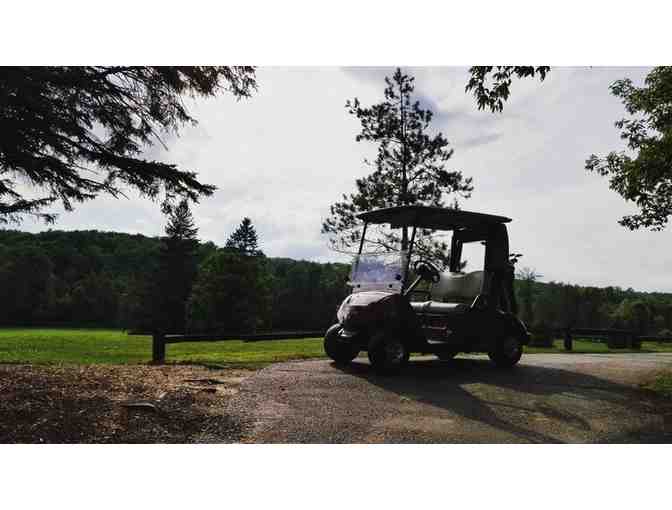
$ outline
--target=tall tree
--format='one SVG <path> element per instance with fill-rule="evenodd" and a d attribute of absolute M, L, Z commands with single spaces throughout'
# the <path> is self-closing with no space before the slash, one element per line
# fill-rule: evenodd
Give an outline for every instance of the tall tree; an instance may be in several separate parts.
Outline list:
<path fill-rule="evenodd" d="M 334 250 L 350 252 L 359 241 L 361 234 L 356 214 L 376 208 L 415 204 L 443 206 L 446 194 L 455 194 L 467 198 L 473 189 L 471 178 L 465 178 L 460 171 L 448 170 L 444 167 L 453 153 L 443 133 L 432 133 L 431 124 L 433 114 L 431 110 L 422 108 L 419 101 L 414 98 L 414 78 L 404 73 L 398 68 L 392 77 L 385 77 L 384 101 L 369 107 L 362 106 L 357 98 L 347 101 L 345 108 L 361 122 L 361 131 L 356 137 L 356 141 L 369 141 L 378 145 L 377 157 L 373 162 L 365 160 L 365 164 L 373 168 L 373 173 L 356 181 L 357 192 L 343 196 L 343 200 L 332 205 L 329 217 L 323 221 L 322 233 L 329 235 L 330 245 Z M 423 230 L 416 239 L 418 253 L 445 263 L 447 244 L 431 239 L 431 231 Z M 380 231 L 373 241 L 380 250 L 387 251 L 407 248 L 409 231 L 404 227 L 400 238 L 396 233 Z"/>
<path fill-rule="evenodd" d="M 672 67 L 656 67 L 647 76 L 643 87 L 635 87 L 630 79 L 618 80 L 611 85 L 612 94 L 621 99 L 629 116 L 614 123 L 621 132 L 621 138 L 627 141 L 627 151 L 613 151 L 603 158 L 592 154 L 586 162 L 586 169 L 608 178 L 610 187 L 628 201 L 636 203 L 639 213 L 623 217 L 618 223 L 632 230 L 644 227 L 659 231 L 666 226 L 672 211 Z"/>
<path fill-rule="evenodd" d="M 199 245 L 197 237 L 198 229 L 195 225 L 187 200 L 182 200 L 176 207 L 167 209 L 168 217 L 168 223 L 165 230 L 167 236 L 164 240 L 159 255 L 159 265 L 154 284 L 155 290 L 153 300 L 153 317 L 154 327 L 165 332 L 177 333 L 185 331 L 186 306 L 197 271 L 197 250 Z"/>
<path fill-rule="evenodd" d="M 220 249 L 209 256 L 201 266 L 188 303 L 188 326 L 191 331 L 208 332 L 249 333 L 268 325 L 271 315 L 271 281 L 264 258 L 247 256 L 237 250 Z"/>
<path fill-rule="evenodd" d="M 672 212 L 672 66 L 653 67 L 645 79 L 643 87 L 637 87 L 627 78 L 615 81 L 610 87 L 612 94 L 621 99 L 629 116 L 615 122 L 615 126 L 621 131 L 621 138 L 627 141 L 627 150 L 613 151 L 602 157 L 593 154 L 586 161 L 586 169 L 609 179 L 609 186 L 626 200 L 635 204 L 640 212 L 625 216 L 618 223 L 632 230 L 643 228 L 662 230 L 667 224 Z M 513 77 L 523 78 L 539 76 L 542 82 L 550 68 L 545 66 L 483 66 L 470 68 L 470 78 L 465 90 L 473 92 L 480 110 L 486 108 L 494 112 L 501 112 L 509 94 L 509 89 Z"/>
<path fill-rule="evenodd" d="M 49 290 L 53 265 L 49 259 L 48 252 L 41 247 L 18 243 L 5 247 L 0 245 L 0 305 L 0 322 L 25 325 L 31 324 L 42 316 L 49 300 Z"/>
<path fill-rule="evenodd" d="M 529 326 L 533 326 L 535 321 L 533 305 L 534 301 L 534 283 L 543 276 L 535 271 L 536 270 L 526 267 L 516 271 L 516 278 L 522 283 L 519 286 L 519 292 L 522 304 L 522 317 Z"/>
<path fill-rule="evenodd" d="M 3 67 L 0 72 L 0 223 L 19 221 L 25 214 L 33 214 L 49 222 L 56 217 L 43 209 L 59 200 L 68 212 L 74 203 L 91 199 L 104 192 L 116 197 L 124 194 L 124 188 L 134 189 L 153 199 L 162 194 L 169 200 L 177 196 L 195 201 L 202 195 L 210 195 L 215 187 L 199 182 L 194 171 L 178 169 L 176 165 L 142 158 L 142 149 L 160 140 L 163 134 L 178 131 L 185 123 L 192 124 L 196 122 L 186 109 L 183 97 L 212 96 L 226 89 L 239 98 L 249 96 L 256 86 L 254 69 L 250 67 L 120 67 L 87 66 L 83 67 Z M 15 185 L 20 181 L 29 184 L 34 192 L 29 195 Z"/>
<path fill-rule="evenodd" d="M 258 237 L 250 218 L 245 217 L 227 241 L 224 249 L 216 250 L 202 263 L 188 305 L 188 325 L 191 330 L 248 333 L 269 326 L 271 319 L 272 296 L 271 292 L 272 278 L 266 258 L 258 247 Z"/>
<path fill-rule="evenodd" d="M 239 226 L 231 235 L 227 241 L 225 246 L 226 248 L 235 250 L 246 256 L 253 256 L 264 255 L 258 248 L 258 236 L 250 218 L 245 217 Z"/>

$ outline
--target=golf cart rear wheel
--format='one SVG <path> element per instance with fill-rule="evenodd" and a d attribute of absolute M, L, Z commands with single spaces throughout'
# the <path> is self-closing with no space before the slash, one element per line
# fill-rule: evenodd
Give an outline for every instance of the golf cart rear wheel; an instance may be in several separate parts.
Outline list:
<path fill-rule="evenodd" d="M 335 324 L 328 329 L 324 338 L 324 350 L 328 357 L 338 364 L 346 364 L 352 361 L 359 353 L 359 348 L 350 341 L 354 339 L 344 339 L 339 335 L 342 329 L 339 324 Z"/>
<path fill-rule="evenodd" d="M 381 375 L 394 375 L 400 372 L 408 363 L 411 354 L 403 343 L 397 340 L 380 338 L 373 338 L 369 346 L 368 357 L 371 365 L 375 372 Z"/>
<path fill-rule="evenodd" d="M 517 337 L 511 335 L 504 338 L 498 342 L 494 350 L 487 354 L 497 367 L 506 368 L 514 366 L 521 358 L 523 350 L 523 347 L 520 341 Z"/>

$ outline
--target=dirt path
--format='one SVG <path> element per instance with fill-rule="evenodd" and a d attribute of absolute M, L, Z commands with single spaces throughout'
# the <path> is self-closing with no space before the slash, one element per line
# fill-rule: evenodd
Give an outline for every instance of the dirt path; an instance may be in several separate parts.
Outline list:
<path fill-rule="evenodd" d="M 82 366 L 26 365 L 0 365 L 0 443 L 152 443 L 239 442 L 246 427 L 245 413 L 235 408 L 235 396 L 242 381 L 256 372 L 245 370 L 212 370 L 197 366 L 120 366 L 104 365 Z"/>
<path fill-rule="evenodd" d="M 346 369 L 339 369 L 327 361 L 310 361 L 275 364 L 258 372 L 247 370 L 211 370 L 196 366 L 58 366 L 0 365 L 0 443 L 51 443 L 342 442 L 672 442 L 672 402 L 637 387 L 660 370 L 672 367 L 672 354 L 570 355 L 525 355 L 520 366 L 511 371 L 497 371 L 483 357 L 465 357 L 446 363 L 427 358 L 415 360 L 401 377 L 375 377 L 364 360 L 357 360 Z"/>
<path fill-rule="evenodd" d="M 241 437 L 244 442 L 454 442 L 487 443 L 526 442 L 672 442 L 672 402 L 637 387 L 658 370 L 672 367 L 672 354 L 562 355 L 525 355 L 520 365 L 511 371 L 496 370 L 482 357 L 465 357 L 446 363 L 430 358 L 414 360 L 403 376 L 381 377 L 372 374 L 367 363 L 359 359 L 343 370 L 326 361 L 289 362 L 270 366 L 242 383 L 235 407 L 246 410 L 254 425 Z"/>

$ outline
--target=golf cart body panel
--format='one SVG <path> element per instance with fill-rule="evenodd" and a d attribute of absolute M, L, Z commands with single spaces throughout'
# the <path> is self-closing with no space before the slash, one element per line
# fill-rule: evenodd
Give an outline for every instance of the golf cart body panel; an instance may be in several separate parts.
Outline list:
<path fill-rule="evenodd" d="M 509 243 L 506 223 L 512 221 L 507 217 L 445 208 L 418 206 L 400 206 L 361 213 L 358 217 L 364 221 L 362 237 L 351 275 L 352 294 L 345 299 L 338 311 L 338 323 L 328 330 L 331 352 L 343 342 L 348 344 L 346 360 L 354 351 L 367 350 L 371 359 L 372 350 L 380 354 L 386 352 L 379 346 L 393 343 L 400 344 L 407 359 L 410 352 L 446 355 L 462 352 L 499 352 L 503 339 L 512 339 L 520 346 L 528 343 L 529 335 L 524 325 L 516 316 L 517 310 L 513 290 L 513 267 L 509 260 Z M 413 273 L 410 269 L 416 229 L 453 231 L 448 271 L 440 272 L 430 261 L 416 260 Z M 363 251 L 368 224 L 386 224 L 393 228 L 412 229 L 407 250 L 396 257 L 387 253 L 390 261 L 378 260 Z M 465 243 L 481 242 L 485 247 L 483 270 L 462 273 L 462 249 Z M 424 293 L 427 298 L 418 302 L 410 300 L 416 291 Z M 429 283 L 426 290 L 415 291 L 422 280 Z"/>

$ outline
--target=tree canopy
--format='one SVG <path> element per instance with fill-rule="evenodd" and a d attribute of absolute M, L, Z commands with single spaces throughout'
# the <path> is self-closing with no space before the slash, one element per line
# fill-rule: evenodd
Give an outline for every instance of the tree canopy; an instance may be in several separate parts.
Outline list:
<path fill-rule="evenodd" d="M 0 326 L 34 326 L 123 327 L 150 332 L 152 327 L 151 314 L 146 305 L 146 286 L 153 281 L 161 263 L 163 239 L 118 233 L 89 231 L 49 231 L 36 234 L 0 229 Z M 274 258 L 246 257 L 232 250 L 218 248 L 212 243 L 199 243 L 196 252 L 198 283 L 192 287 L 188 309 L 192 333 L 207 329 L 238 330 L 248 332 L 251 328 L 293 331 L 325 329 L 335 322 L 336 310 L 349 291 L 344 281 L 350 270 L 347 265 Z M 534 332 L 541 326 L 561 328 L 566 326 L 636 328 L 650 335 L 672 330 L 672 294 L 635 292 L 631 289 L 582 287 L 560 283 L 543 283 L 529 278 L 529 272 L 522 271 L 515 282 L 517 301 L 521 303 L 523 317 Z"/>
<path fill-rule="evenodd" d="M 470 78 L 465 88 L 465 92 L 472 92 L 477 102 L 478 109 L 489 109 L 493 112 L 501 112 L 505 103 L 509 97 L 513 78 L 524 78 L 538 76 L 542 82 L 550 70 L 550 66 L 474 66 L 469 69 Z"/>
<path fill-rule="evenodd" d="M 667 224 L 672 213 L 672 66 L 654 67 L 648 74 L 642 87 L 635 86 L 629 78 L 618 80 L 610 86 L 612 94 L 621 99 L 629 116 L 616 121 L 615 125 L 621 132 L 621 138 L 627 142 L 627 149 L 612 151 L 605 156 L 591 155 L 586 161 L 586 170 L 608 178 L 610 187 L 626 200 L 635 204 L 639 210 L 636 214 L 624 216 L 618 223 L 632 230 L 643 228 L 662 230 Z M 501 112 L 505 101 L 509 98 L 512 77 L 523 78 L 538 76 L 543 81 L 550 68 L 546 66 L 482 66 L 470 68 L 466 91 L 474 94 L 479 109 L 489 109 L 494 112 Z"/>
<path fill-rule="evenodd" d="M 193 331 L 217 331 L 247 333 L 252 332 L 267 325 L 270 312 L 270 281 L 263 260 L 244 256 L 241 252 L 228 249 L 220 249 L 207 258 L 201 266 L 188 305 L 188 326 Z"/>
<path fill-rule="evenodd" d="M 258 236 L 250 218 L 245 217 L 239 226 L 231 235 L 224 246 L 228 249 L 234 250 L 246 256 L 258 256 L 263 254 L 258 248 Z"/>
<path fill-rule="evenodd" d="M 67 211 L 71 210 L 74 202 L 81 202 L 105 193 L 115 196 L 123 195 L 125 188 L 135 189 L 145 196 L 156 199 L 162 192 L 167 200 L 177 196 L 194 200 L 213 192 L 214 186 L 201 183 L 193 170 L 178 169 L 176 165 L 142 158 L 143 149 L 158 142 L 165 133 L 177 132 L 185 124 L 196 123 L 184 104 L 183 97 L 210 97 L 226 89 L 237 98 L 249 96 L 256 87 L 254 67 L 166 67 L 78 66 L 74 67 L 3 67 L 0 72 L 0 223 L 19 221 L 25 214 L 31 214 L 49 222 L 54 220 L 54 214 L 43 210 L 59 200 Z M 29 192 L 18 186 L 19 182 L 30 185 Z"/>
<path fill-rule="evenodd" d="M 616 122 L 616 127 L 621 130 L 621 138 L 627 141 L 627 151 L 613 151 L 603 157 L 592 155 L 586 160 L 586 169 L 608 178 L 610 187 L 625 199 L 637 205 L 639 212 L 622 218 L 619 223 L 632 230 L 644 227 L 659 231 L 666 226 L 672 211 L 672 67 L 656 67 L 647 76 L 643 87 L 635 87 L 630 79 L 619 80 L 611 85 L 612 94 L 621 99 L 629 116 Z"/>
<path fill-rule="evenodd" d="M 434 133 L 430 126 L 433 116 L 432 110 L 423 108 L 418 100 L 414 98 L 414 78 L 398 68 L 392 77 L 385 77 L 384 101 L 369 107 L 363 106 L 357 98 L 347 101 L 345 108 L 361 122 L 361 131 L 356 137 L 356 141 L 368 141 L 378 145 L 376 161 L 365 160 L 365 164 L 374 169 L 371 174 L 356 181 L 357 192 L 342 196 L 343 200 L 332 205 L 329 217 L 323 221 L 322 233 L 329 235 L 330 245 L 335 250 L 349 252 L 359 241 L 361 232 L 357 214 L 377 208 L 416 204 L 444 207 L 447 193 L 468 198 L 473 188 L 471 178 L 465 178 L 460 171 L 446 169 L 446 164 L 454 152 L 448 148 L 449 143 L 442 133 Z M 416 239 L 417 252 L 432 259 L 444 261 L 447 247 L 444 243 L 432 240 L 430 231 L 423 231 Z M 392 232 L 379 232 L 377 239 L 372 239 L 379 250 L 388 251 L 405 247 L 408 240 L 408 232 L 404 227 L 401 238 Z"/>
<path fill-rule="evenodd" d="M 197 244 L 197 237 L 198 229 L 195 225 L 191 211 L 187 200 L 181 200 L 179 204 L 175 207 L 170 207 L 166 209 L 168 220 L 165 230 L 168 240 L 175 242 L 185 242 Z"/>

